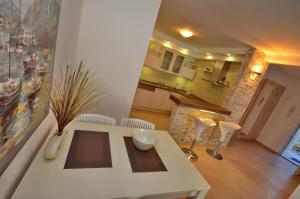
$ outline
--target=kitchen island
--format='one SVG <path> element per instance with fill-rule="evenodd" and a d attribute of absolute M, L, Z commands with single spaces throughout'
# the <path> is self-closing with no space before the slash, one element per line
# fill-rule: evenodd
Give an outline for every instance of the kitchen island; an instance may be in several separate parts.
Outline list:
<path fill-rule="evenodd" d="M 183 96 L 177 97 L 179 96 L 171 95 L 170 98 L 177 106 L 182 106 L 197 109 L 201 109 L 206 111 L 210 111 L 216 113 L 227 115 L 230 115 L 231 113 L 232 112 L 223 107 L 216 105 L 210 103 L 200 99 L 191 98 Z"/>
<path fill-rule="evenodd" d="M 170 119 L 169 131 L 170 135 L 174 138 L 177 143 L 182 144 L 190 144 L 194 137 L 195 119 L 200 117 L 204 118 L 208 118 L 214 120 L 217 124 L 221 120 L 231 120 L 230 116 L 231 112 L 225 108 L 217 105 L 214 105 L 202 100 L 188 98 L 183 96 L 179 96 L 171 95 L 170 99 L 177 105 L 173 108 Z M 209 129 L 205 129 L 201 136 L 201 140 L 196 144 L 205 145 L 216 145 L 220 136 L 220 131 L 218 125 L 216 127 Z M 229 133 L 223 145 L 227 145 L 232 135 Z"/>

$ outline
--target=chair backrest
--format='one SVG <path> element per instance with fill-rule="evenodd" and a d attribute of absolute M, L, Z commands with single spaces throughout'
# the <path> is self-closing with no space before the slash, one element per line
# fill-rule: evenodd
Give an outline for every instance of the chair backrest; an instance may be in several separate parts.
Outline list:
<path fill-rule="evenodd" d="M 155 129 L 155 125 L 154 124 L 143 120 L 131 118 L 122 118 L 120 124 L 120 126 L 130 127 L 133 128 L 137 128 L 153 130 Z"/>
<path fill-rule="evenodd" d="M 76 121 L 80 122 L 84 122 L 95 123 L 107 125 L 116 125 L 116 121 L 115 119 L 104 115 L 96 114 L 80 114 L 76 119 Z"/>

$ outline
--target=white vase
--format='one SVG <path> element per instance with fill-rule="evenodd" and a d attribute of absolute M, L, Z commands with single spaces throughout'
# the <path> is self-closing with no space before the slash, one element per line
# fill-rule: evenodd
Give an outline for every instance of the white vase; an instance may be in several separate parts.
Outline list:
<path fill-rule="evenodd" d="M 46 147 L 44 151 L 44 155 L 45 159 L 52 160 L 52 159 L 56 159 L 58 153 L 60 148 L 61 148 L 62 144 L 67 133 L 67 132 L 68 131 L 64 130 L 62 135 L 58 136 L 57 133 L 57 129 L 54 134 L 51 137 L 48 142 Z"/>

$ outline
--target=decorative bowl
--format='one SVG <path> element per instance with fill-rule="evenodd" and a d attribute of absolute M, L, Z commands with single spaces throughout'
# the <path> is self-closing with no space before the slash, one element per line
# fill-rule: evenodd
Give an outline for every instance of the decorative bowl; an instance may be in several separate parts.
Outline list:
<path fill-rule="evenodd" d="M 138 149 L 143 150 L 148 150 L 152 148 L 155 144 L 157 141 L 157 139 L 154 134 L 151 130 L 141 129 L 135 129 L 132 133 L 132 139 L 134 144 Z"/>

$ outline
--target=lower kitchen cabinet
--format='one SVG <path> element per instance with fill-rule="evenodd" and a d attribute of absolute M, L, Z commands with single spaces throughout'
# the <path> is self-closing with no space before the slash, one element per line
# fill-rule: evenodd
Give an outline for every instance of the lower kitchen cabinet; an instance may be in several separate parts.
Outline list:
<path fill-rule="evenodd" d="M 137 90 L 134 99 L 133 104 L 135 107 L 139 107 L 149 109 L 164 111 L 171 111 L 175 105 L 176 104 L 169 99 L 169 98 L 172 93 L 172 92 L 167 90 L 156 88 L 155 91 L 151 91 L 141 88 L 137 88 Z"/>
<path fill-rule="evenodd" d="M 139 107 L 150 107 L 152 96 L 154 92 L 152 91 L 146 90 L 148 89 L 137 88 L 133 102 L 133 105 Z"/>
<path fill-rule="evenodd" d="M 161 110 L 172 111 L 172 110 L 175 105 L 176 104 L 172 101 L 171 101 L 169 97 L 170 97 L 170 95 L 174 92 L 164 90 L 163 94 L 163 98 L 160 108 L 161 106 Z"/>
<path fill-rule="evenodd" d="M 151 102 L 149 108 L 155 109 L 162 110 L 162 106 L 161 106 L 164 99 L 165 92 L 166 92 L 165 90 L 156 88 L 154 92 L 153 93 L 151 100 Z"/>

